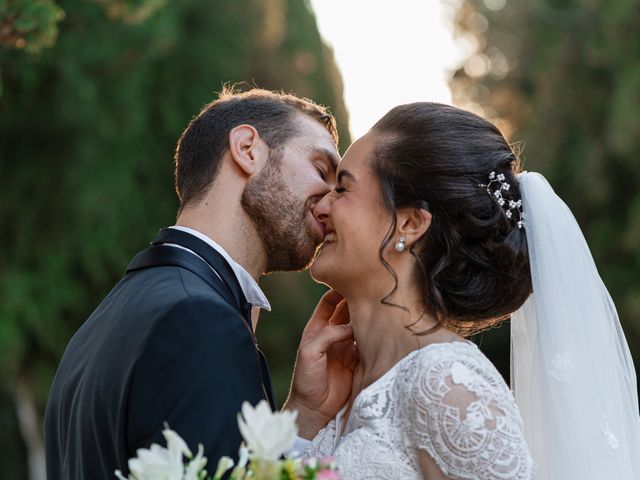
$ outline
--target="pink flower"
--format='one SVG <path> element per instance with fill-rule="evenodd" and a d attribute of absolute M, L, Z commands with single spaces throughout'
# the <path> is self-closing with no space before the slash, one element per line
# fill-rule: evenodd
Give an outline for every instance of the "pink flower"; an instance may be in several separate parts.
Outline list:
<path fill-rule="evenodd" d="M 317 477 L 316 475 L 317 480 L 340 480 L 340 477 L 337 471 L 329 469 L 324 469 L 317 472 Z"/>

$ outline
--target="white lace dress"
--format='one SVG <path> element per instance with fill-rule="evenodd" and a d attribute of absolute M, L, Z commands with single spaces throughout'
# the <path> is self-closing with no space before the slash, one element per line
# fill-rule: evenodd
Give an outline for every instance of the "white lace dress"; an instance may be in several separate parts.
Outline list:
<path fill-rule="evenodd" d="M 418 461 L 418 450 L 424 451 L 435 461 L 442 472 L 450 479 L 507 480 L 532 478 L 532 461 L 523 437 L 523 424 L 511 392 L 493 365 L 472 342 L 432 343 L 409 354 L 376 381 L 361 392 L 355 400 L 342 436 L 338 439 L 344 409 L 313 439 L 304 456 L 335 455 L 343 480 L 366 479 L 423 479 Z"/>

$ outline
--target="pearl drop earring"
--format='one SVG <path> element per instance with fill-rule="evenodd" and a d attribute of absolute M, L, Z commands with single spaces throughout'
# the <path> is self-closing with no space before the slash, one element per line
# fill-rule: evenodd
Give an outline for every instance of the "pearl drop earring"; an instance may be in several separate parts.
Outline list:
<path fill-rule="evenodd" d="M 398 252 L 402 252 L 405 250 L 406 246 L 406 238 L 403 234 L 403 236 L 401 236 L 397 243 L 395 245 L 395 250 Z"/>

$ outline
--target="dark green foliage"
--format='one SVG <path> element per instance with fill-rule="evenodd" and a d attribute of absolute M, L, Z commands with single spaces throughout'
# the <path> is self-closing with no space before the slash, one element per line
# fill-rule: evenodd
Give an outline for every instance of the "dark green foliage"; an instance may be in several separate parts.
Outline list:
<path fill-rule="evenodd" d="M 637 26 L 640 22 L 640 3 L 636 0 L 508 0 L 503 8 L 495 11 L 488 8 L 502 3 L 495 0 L 466 0 L 459 11 L 457 20 L 460 33 L 476 36 L 480 43 L 480 56 L 474 59 L 486 64 L 485 74 L 467 66 L 456 73 L 452 84 L 457 102 L 479 104 L 506 129 L 512 140 L 524 141 L 525 169 L 542 172 L 573 211 L 585 234 L 600 272 L 616 303 L 636 364 L 640 369 L 640 114 L 640 37 Z M 503 355 L 508 359 L 508 345 L 502 344 Z M 488 20 L 488 31 L 480 28 Z"/>
<path fill-rule="evenodd" d="M 0 44 L 3 48 L 24 50 L 33 54 L 39 53 L 43 48 L 50 47 L 55 43 L 58 35 L 58 24 L 64 17 L 64 12 L 53 0 L 0 0 Z"/>

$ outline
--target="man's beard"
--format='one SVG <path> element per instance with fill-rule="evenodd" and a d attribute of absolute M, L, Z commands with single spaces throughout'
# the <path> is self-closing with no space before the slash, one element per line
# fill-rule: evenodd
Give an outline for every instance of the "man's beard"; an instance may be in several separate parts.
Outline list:
<path fill-rule="evenodd" d="M 281 156 L 272 150 L 263 171 L 249 181 L 241 197 L 241 205 L 252 221 L 265 249 L 267 265 L 265 273 L 280 271 L 298 271 L 307 268 L 313 259 L 322 239 L 315 235 L 309 223 L 310 200 L 301 204 L 282 178 L 280 167 Z"/>

